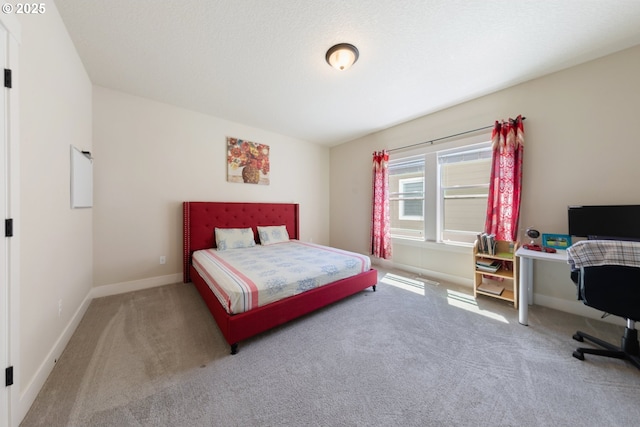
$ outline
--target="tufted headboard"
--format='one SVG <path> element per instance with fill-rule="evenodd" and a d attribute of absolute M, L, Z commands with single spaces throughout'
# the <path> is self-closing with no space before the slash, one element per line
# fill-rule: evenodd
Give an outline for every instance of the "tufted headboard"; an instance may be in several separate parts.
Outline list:
<path fill-rule="evenodd" d="M 257 226 L 285 225 L 291 239 L 299 239 L 299 204 L 273 203 L 212 202 L 183 202 L 183 275 L 185 284 L 190 281 L 190 265 L 192 253 L 197 250 L 215 247 L 214 228 L 241 228 L 252 227 L 257 244 L 258 242 Z"/>

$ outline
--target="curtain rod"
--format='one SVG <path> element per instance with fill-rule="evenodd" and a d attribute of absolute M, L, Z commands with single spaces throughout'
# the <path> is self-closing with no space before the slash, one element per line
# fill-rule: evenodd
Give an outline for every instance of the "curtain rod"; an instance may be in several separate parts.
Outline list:
<path fill-rule="evenodd" d="M 446 136 L 422 142 L 409 145 L 387 150 L 389 152 L 397 151 L 421 145 L 428 144 L 433 145 L 433 143 L 446 139 L 471 133 L 476 132 L 482 130 L 493 128 L 496 124 L 482 127 Z M 523 122 L 527 117 L 522 117 Z"/>

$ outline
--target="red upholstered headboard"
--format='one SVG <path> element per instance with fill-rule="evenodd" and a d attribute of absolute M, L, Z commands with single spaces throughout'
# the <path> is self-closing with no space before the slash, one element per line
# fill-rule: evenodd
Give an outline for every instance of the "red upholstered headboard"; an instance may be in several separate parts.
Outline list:
<path fill-rule="evenodd" d="M 190 274 L 189 269 L 192 253 L 197 250 L 215 247 L 214 228 L 241 228 L 252 227 L 257 243 L 258 241 L 257 226 L 285 225 L 291 239 L 299 239 L 299 204 L 271 203 L 210 202 L 183 202 L 183 275 L 185 283 L 190 281 Z"/>

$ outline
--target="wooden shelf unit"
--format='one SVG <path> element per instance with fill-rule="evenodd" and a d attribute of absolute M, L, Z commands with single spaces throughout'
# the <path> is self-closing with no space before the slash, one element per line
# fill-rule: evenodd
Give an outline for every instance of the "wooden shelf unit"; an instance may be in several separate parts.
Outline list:
<path fill-rule="evenodd" d="M 513 303 L 514 308 L 518 309 L 518 285 L 519 261 L 515 254 L 518 247 L 518 242 L 497 241 L 495 254 L 491 255 L 478 250 L 478 242 L 476 241 L 474 247 L 473 254 L 474 276 L 474 296 L 483 295 L 508 301 Z M 478 269 L 476 263 L 478 259 L 483 259 L 491 261 L 495 260 L 501 261 L 503 265 L 495 272 L 489 272 Z M 483 283 L 492 283 L 505 288 L 500 295 L 478 289 Z M 490 276 L 504 279 L 500 281 L 490 280 Z"/>

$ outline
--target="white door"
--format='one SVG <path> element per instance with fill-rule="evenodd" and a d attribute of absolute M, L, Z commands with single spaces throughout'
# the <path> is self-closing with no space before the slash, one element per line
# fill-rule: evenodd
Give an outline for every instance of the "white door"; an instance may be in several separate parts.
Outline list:
<path fill-rule="evenodd" d="M 8 213 L 9 177 L 8 159 L 9 160 L 6 116 L 7 102 L 7 90 L 4 86 L 4 74 L 2 74 L 0 89 L 0 175 L 1 182 L 0 187 L 0 212 L 2 212 L 2 231 L 3 241 L 0 247 L 0 426 L 4 427 L 9 425 L 10 417 L 10 411 L 9 392 L 5 377 L 6 369 L 9 365 L 9 259 L 9 238 L 5 236 L 4 223 Z M 7 58 L 7 31 L 0 25 L 0 71 L 5 72 Z"/>

